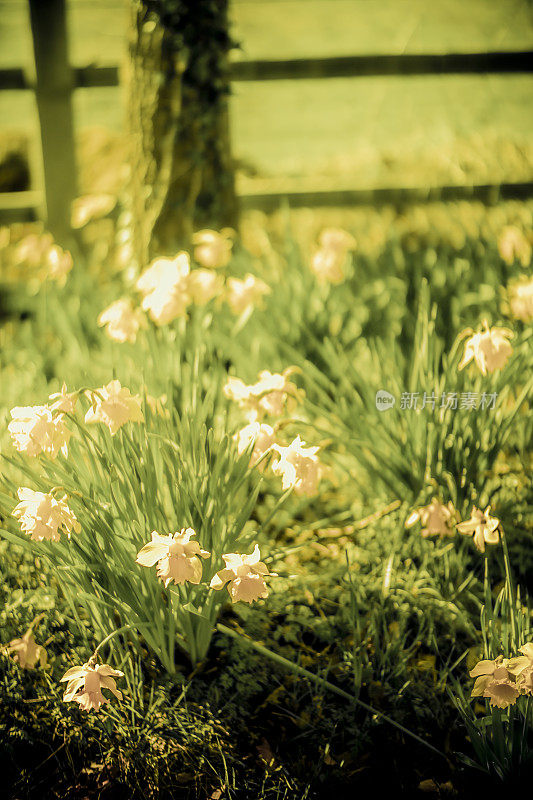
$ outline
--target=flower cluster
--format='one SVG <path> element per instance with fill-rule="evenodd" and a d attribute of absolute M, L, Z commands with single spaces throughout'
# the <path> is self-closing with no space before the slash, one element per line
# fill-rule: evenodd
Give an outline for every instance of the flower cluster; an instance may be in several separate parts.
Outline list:
<path fill-rule="evenodd" d="M 62 414 L 55 413 L 50 406 L 45 405 L 16 407 L 11 410 L 11 422 L 7 425 L 14 446 L 20 452 L 33 457 L 43 454 L 56 458 L 60 450 L 66 458 L 68 454 L 68 444 L 71 434 L 64 424 Z"/>
<path fill-rule="evenodd" d="M 260 372 L 256 383 L 248 385 L 238 378 L 230 377 L 224 388 L 224 395 L 236 403 L 243 410 L 250 421 L 258 421 L 267 415 L 274 416 L 280 416 L 285 410 L 290 411 L 301 401 L 303 394 L 289 378 L 294 373 L 294 368 L 289 367 L 281 373 L 272 373 L 266 370 Z"/>
<path fill-rule="evenodd" d="M 66 496 L 57 500 L 52 493 L 46 494 L 42 492 L 32 490 L 26 487 L 21 487 L 17 491 L 19 502 L 11 514 L 20 522 L 22 531 L 30 536 L 32 541 L 60 541 L 60 528 L 70 538 L 72 532 L 79 533 L 82 527 L 68 505 Z"/>
<path fill-rule="evenodd" d="M 317 277 L 320 282 L 325 283 L 340 284 L 345 280 L 345 267 L 348 255 L 356 246 L 356 241 L 352 235 L 342 229 L 328 228 L 323 230 L 319 238 L 319 245 L 312 258 L 310 266 L 312 271 Z"/>
<path fill-rule="evenodd" d="M 139 309 L 135 309 L 131 298 L 121 298 L 113 303 L 100 313 L 98 317 L 97 322 L 100 327 L 105 326 L 106 332 L 109 338 L 114 341 L 121 343 L 127 342 L 132 343 L 136 342 L 137 333 L 141 327 L 145 327 L 146 323 L 145 317 Z"/>
<path fill-rule="evenodd" d="M 53 237 L 48 233 L 41 234 L 31 234 L 22 239 L 18 244 L 15 251 L 15 260 L 21 267 L 30 271 L 40 280 L 50 279 L 55 281 L 60 285 L 64 285 L 67 277 L 73 266 L 73 261 L 70 252 L 63 249 L 55 243 Z"/>
<path fill-rule="evenodd" d="M 483 697 L 489 700 L 490 705 L 503 709 L 514 704 L 521 695 L 533 695 L 533 641 L 520 646 L 519 651 L 522 655 L 509 658 L 505 658 L 501 655 L 492 660 L 482 660 L 470 671 L 469 676 L 476 679 L 471 693 L 471 697 Z"/>
<path fill-rule="evenodd" d="M 71 435 L 63 423 L 63 414 L 73 414 L 78 400 L 78 392 L 69 393 L 64 383 L 61 391 L 50 395 L 51 406 L 16 407 L 10 411 L 12 419 L 8 426 L 14 446 L 20 452 L 33 457 L 44 454 L 55 458 L 61 449 L 64 456 L 68 456 L 68 442 Z M 34 541 L 60 541 L 62 531 L 69 539 L 72 532 L 79 533 L 82 527 L 67 502 L 66 496 L 56 497 L 53 490 L 48 493 L 33 490 L 28 487 L 20 487 L 17 492 L 19 501 L 11 514 L 19 521 L 22 530 Z M 100 422 L 108 426 L 112 436 L 128 421 L 143 422 L 140 397 L 131 395 L 128 389 L 121 387 L 119 380 L 114 380 L 104 387 L 89 393 L 92 403 L 85 416 L 85 423 Z"/>
<path fill-rule="evenodd" d="M 461 522 L 459 516 L 452 503 L 443 504 L 438 498 L 434 497 L 428 505 L 418 508 L 410 514 L 405 523 L 405 528 L 411 528 L 415 523 L 420 522 L 422 526 L 421 535 L 425 538 L 436 536 L 442 538 L 455 536 L 455 527 L 460 533 L 473 537 L 473 541 L 477 549 L 483 553 L 487 544 L 494 545 L 499 543 L 502 531 L 500 520 L 490 515 L 490 505 L 483 511 L 473 506 L 470 519 Z"/>
<path fill-rule="evenodd" d="M 165 588 L 171 583 L 182 585 L 186 583 L 199 584 L 202 579 L 202 565 L 199 558 L 208 559 L 213 554 L 202 549 L 197 541 L 190 541 L 197 533 L 191 528 L 183 529 L 173 534 L 161 535 L 154 530 L 151 535 L 152 540 L 141 549 L 137 555 L 136 562 L 143 566 L 152 567 L 157 563 L 157 576 L 163 581 Z M 251 556 L 233 553 L 222 555 L 226 567 L 216 573 L 209 583 L 210 588 L 217 590 L 222 589 L 226 584 L 233 603 L 240 601 L 250 603 L 260 598 L 266 598 L 269 594 L 264 578 L 270 574 L 265 564 L 260 561 L 260 549 L 256 543 Z"/>
<path fill-rule="evenodd" d="M 194 257 L 200 268 L 191 269 L 189 254 L 182 250 L 173 258 L 155 258 L 135 282 L 135 287 L 142 296 L 141 307 L 157 326 L 164 326 L 179 318 L 186 318 L 188 309 L 191 304 L 202 306 L 219 297 L 223 297 L 233 312 L 238 315 L 249 313 L 255 306 L 261 305 L 262 299 L 272 291 L 264 281 L 249 273 L 242 279 L 230 277 L 226 280 L 216 271 L 229 265 L 232 253 L 234 231 L 225 228 L 220 232 L 205 229 L 193 234 Z M 146 324 L 141 310 L 135 307 L 131 298 L 121 298 L 102 311 L 98 318 L 98 323 L 112 340 L 119 342 L 135 342 L 138 330 Z"/>
<path fill-rule="evenodd" d="M 97 321 L 112 341 L 135 343 L 139 330 L 146 326 L 145 311 L 158 327 L 186 317 L 190 304 L 202 306 L 222 296 L 234 314 L 245 315 L 271 292 L 269 285 L 250 273 L 242 279 L 223 277 L 232 255 L 233 231 L 197 231 L 193 239 L 196 268 L 191 269 L 190 255 L 182 251 L 173 258 L 156 258 L 140 276 L 135 285 L 142 298 L 139 309 L 129 297 L 121 297 L 101 312 Z M 250 454 L 250 465 L 264 469 L 270 454 L 270 468 L 281 480 L 282 490 L 305 496 L 317 495 L 323 470 L 317 446 L 308 446 L 298 434 L 284 445 L 277 440 L 279 430 L 295 420 L 280 419 L 301 401 L 303 393 L 291 379 L 296 368 L 288 368 L 277 374 L 263 369 L 251 385 L 236 377 L 229 377 L 223 392 L 242 412 L 247 424 L 234 435 L 238 454 Z M 209 545 L 213 552 L 203 549 L 193 528 L 185 527 L 167 534 L 152 530 L 149 541 L 138 550 L 134 561 L 142 567 L 155 568 L 151 573 L 139 570 L 146 582 L 160 580 L 165 588 L 199 586 L 218 592 L 225 588 L 232 603 L 251 603 L 269 597 L 268 579 L 274 575 L 262 560 L 258 543 L 250 553 L 220 553 L 236 545 Z M 64 383 L 60 391 L 49 396 L 49 405 L 12 408 L 8 431 L 17 450 L 30 456 L 68 454 L 69 432 L 63 418 L 75 413 L 80 392 L 69 392 Z M 21 486 L 12 515 L 32 541 L 57 542 L 82 530 L 65 494 L 59 496 L 58 486 L 47 493 Z M 453 505 L 434 496 L 428 504 L 414 510 L 406 522 L 406 528 L 420 522 L 422 537 L 453 537 L 456 530 L 471 537 L 479 552 L 499 542 L 503 534 L 499 519 L 491 515 L 490 505 L 483 511 L 473 506 L 470 519 L 461 522 Z M 533 694 L 533 642 L 520 647 L 520 656 L 481 661 L 469 674 L 476 680 L 471 696 L 482 696 L 501 709 L 513 704 L 520 695 Z M 85 424 L 103 424 L 114 437 L 126 423 L 144 423 L 141 395 L 133 394 L 116 379 L 99 388 L 84 391 L 91 404 L 84 416 Z M 115 682 L 123 673 L 97 661 L 96 654 L 86 663 L 68 670 L 61 680 L 67 683 L 64 700 L 78 703 L 85 710 L 98 710 L 109 701 L 103 689 L 122 699 Z M 513 351 L 509 340 L 514 334 L 506 328 L 489 327 L 487 320 L 477 332 L 469 329 L 459 370 L 473 362 L 484 376 L 504 367 Z M 331 228 L 323 231 L 310 268 L 321 283 L 341 284 L 350 253 L 356 248 L 356 241 L 348 232 Z M 6 647 L 22 666 L 34 667 L 45 655 L 29 630 Z M 511 288 L 510 305 L 515 317 L 529 322 L 533 317 L 531 282 Z M 37 257 L 46 259 L 50 276 L 60 278 L 68 273 L 68 256 L 48 239 Z M 162 398 L 145 395 L 146 404 L 153 415 L 169 416 Z M 81 227 L 90 211 L 80 206 L 78 221 Z M 506 242 L 505 257 L 515 259 L 514 246 Z M 436 397 L 424 394 L 423 403 L 435 407 Z M 471 408 L 474 392 L 460 397 Z M 143 490 L 150 491 L 154 482 L 144 481 Z M 406 402 L 416 405 L 414 392 Z M 33 256 L 28 242 L 26 257 Z"/>
<path fill-rule="evenodd" d="M 67 392 L 67 386 L 63 384 L 61 391 L 50 395 L 51 405 L 16 407 L 11 410 L 11 419 L 8 428 L 14 447 L 20 452 L 32 457 L 44 454 L 55 459 L 60 451 L 66 458 L 68 454 L 68 443 L 72 433 L 66 427 L 63 420 L 64 414 L 74 414 L 79 392 Z M 141 399 L 139 395 L 132 395 L 127 387 L 122 387 L 118 380 L 112 380 L 105 386 L 85 392 L 92 403 L 84 416 L 87 424 L 99 422 L 105 424 L 113 435 L 127 422 L 143 422 L 144 418 L 141 408 Z"/>
<path fill-rule="evenodd" d="M 160 326 L 168 324 L 177 318 L 186 316 L 186 310 L 190 300 L 188 289 L 188 278 L 190 271 L 189 256 L 184 252 L 180 252 L 174 259 L 160 258 L 153 261 L 137 280 L 136 287 L 143 295 L 142 306 L 143 310 L 147 312 L 154 323 Z"/>
<path fill-rule="evenodd" d="M 279 417 L 286 411 L 291 411 L 302 398 L 304 393 L 293 383 L 289 379 L 295 368 L 288 367 L 283 373 L 272 373 L 266 370 L 259 373 L 258 380 L 255 384 L 247 385 L 241 379 L 230 377 L 224 388 L 224 394 L 241 408 L 250 422 L 234 435 L 239 455 L 251 447 L 250 467 L 261 461 L 261 468 L 264 469 L 263 457 L 269 452 L 277 453 L 272 462 L 272 469 L 275 475 L 281 476 L 283 491 L 291 488 L 298 494 L 311 496 L 317 493 L 322 470 L 317 455 L 319 447 L 306 447 L 299 435 L 287 446 L 283 446 L 276 442 L 275 428 L 262 421 L 266 416 Z"/>

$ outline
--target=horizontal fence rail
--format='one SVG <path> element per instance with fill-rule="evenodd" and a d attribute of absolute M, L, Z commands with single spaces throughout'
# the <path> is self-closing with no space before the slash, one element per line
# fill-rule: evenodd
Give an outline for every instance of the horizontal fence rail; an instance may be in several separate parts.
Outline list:
<path fill-rule="evenodd" d="M 527 200 L 533 196 L 533 182 L 517 182 L 497 184 L 451 185 L 431 187 L 385 188 L 342 190 L 294 191 L 255 193 L 247 193 L 240 195 L 239 200 L 243 210 L 257 209 L 266 212 L 273 212 L 285 205 L 294 208 L 361 206 L 367 205 L 375 207 L 390 206 L 400 208 L 418 203 L 472 200 L 487 204 L 493 204 L 502 200 Z M 23 192 L 0 193 L 0 218 L 5 222 L 33 222 L 38 220 L 37 209 L 42 205 L 42 194 L 36 190 Z"/>
<path fill-rule="evenodd" d="M 265 60 L 234 62 L 231 66 L 231 76 L 233 81 L 247 81 L 353 77 L 434 75 L 455 74 L 514 73 L 530 73 L 533 68 L 533 51 L 511 51 L 509 52 L 498 52 L 443 54 L 417 54 L 344 56 L 318 59 Z"/>
<path fill-rule="evenodd" d="M 268 212 L 278 209 L 284 202 L 292 208 L 306 207 L 351 206 L 371 205 L 376 207 L 388 205 L 398 207 L 418 203 L 443 201 L 474 200 L 488 204 L 492 204 L 501 200 L 525 200 L 533 196 L 533 182 L 518 182 L 497 184 L 475 184 L 471 186 L 451 185 L 434 187 L 384 188 L 346 190 L 300 191 L 277 193 L 262 193 L 242 195 L 240 199 L 243 209 L 257 209 Z"/>
<path fill-rule="evenodd" d="M 267 60 L 237 61 L 230 65 L 230 76 L 232 81 L 294 80 L 304 79 L 350 77 L 438 75 L 477 74 L 512 74 L 533 72 L 533 51 L 483 52 L 481 53 L 420 54 L 346 56 L 315 59 Z M 74 88 L 111 87 L 119 85 L 119 67 L 115 65 L 103 66 L 90 65 L 72 68 Z M 31 90 L 35 88 L 31 76 L 22 68 L 0 69 L 0 90 Z"/>
<path fill-rule="evenodd" d="M 0 193 L 0 220 L 2 223 L 25 222 L 32 222 L 37 221 L 39 216 L 38 211 L 41 207 L 43 202 L 43 193 L 35 190 L 33 191 L 6 192 Z"/>
<path fill-rule="evenodd" d="M 83 67 L 72 67 L 73 88 L 115 87 L 119 85 L 119 67 L 114 65 L 110 66 L 102 66 L 91 65 Z M 8 69 L 0 69 L 0 90 L 35 90 L 35 83 L 31 75 L 25 70 L 21 68 L 12 68 Z"/>

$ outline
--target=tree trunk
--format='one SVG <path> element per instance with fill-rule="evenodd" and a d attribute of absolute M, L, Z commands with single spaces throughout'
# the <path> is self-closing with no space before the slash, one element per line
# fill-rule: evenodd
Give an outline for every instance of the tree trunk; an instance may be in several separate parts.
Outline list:
<path fill-rule="evenodd" d="M 133 21 L 130 54 L 129 120 L 131 135 L 131 160 L 130 193 L 135 257 L 141 267 L 156 255 L 173 255 L 180 247 L 187 247 L 194 230 L 204 227 L 236 226 L 238 212 L 230 146 L 228 104 L 229 89 L 228 54 L 232 44 L 228 33 L 228 0 L 132 0 Z"/>

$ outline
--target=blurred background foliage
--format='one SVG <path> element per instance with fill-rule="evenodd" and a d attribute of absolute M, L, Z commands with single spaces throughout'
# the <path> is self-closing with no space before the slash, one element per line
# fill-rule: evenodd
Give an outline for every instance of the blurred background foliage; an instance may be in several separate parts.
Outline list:
<path fill-rule="evenodd" d="M 531 179 L 533 115 L 530 82 L 526 75 L 492 75 L 407 76 L 274 81 L 233 84 L 231 103 L 231 129 L 239 192 L 278 191 L 308 189 L 454 184 Z M 231 35 L 240 48 L 232 52 L 232 60 L 319 57 L 340 55 L 525 50 L 533 44 L 531 8 L 527 0 L 440 0 L 429 7 L 421 0 L 406 2 L 363 0 L 234 0 L 230 5 Z M 105 159 L 121 153 L 120 139 L 125 113 L 122 88 L 79 89 L 75 94 L 75 121 L 82 172 L 81 191 L 109 191 L 119 177 L 105 167 Z M 126 51 L 128 6 L 120 0 L 72 0 L 67 4 L 70 58 L 73 65 L 122 63 Z M 1 92 L 0 97 L 0 154 L 20 150 L 26 153 L 37 121 L 32 93 Z M 32 54 L 26 4 L 20 0 L 1 0 L 0 67 L 32 67 Z"/>

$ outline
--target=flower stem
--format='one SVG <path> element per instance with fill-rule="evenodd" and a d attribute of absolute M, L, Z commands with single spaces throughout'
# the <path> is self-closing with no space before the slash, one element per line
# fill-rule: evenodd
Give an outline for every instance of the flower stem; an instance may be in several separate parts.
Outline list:
<path fill-rule="evenodd" d="M 111 638 L 128 629 L 130 629 L 133 627 L 130 625 L 124 625 L 114 631 L 104 638 L 96 648 L 93 654 L 93 658 L 97 654 L 101 647 L 108 642 Z"/>

